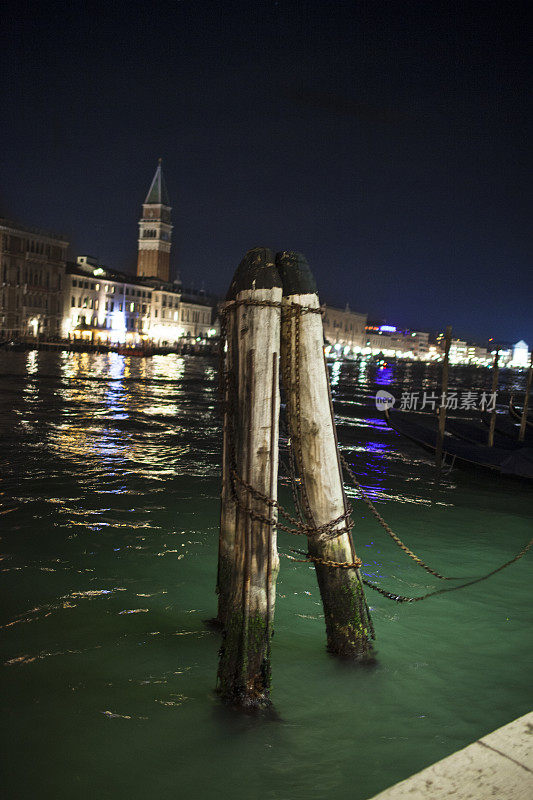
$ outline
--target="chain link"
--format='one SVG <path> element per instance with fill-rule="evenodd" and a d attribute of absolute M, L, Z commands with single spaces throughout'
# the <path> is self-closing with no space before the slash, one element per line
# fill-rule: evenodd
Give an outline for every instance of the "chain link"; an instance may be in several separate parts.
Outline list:
<path fill-rule="evenodd" d="M 225 370 L 226 312 L 224 314 L 223 336 L 221 330 L 221 352 L 222 388 L 225 404 L 225 411 L 228 423 L 231 487 L 233 498 L 240 510 L 252 519 L 271 526 L 275 523 L 277 528 L 294 535 L 317 536 L 323 541 L 328 541 L 349 532 L 353 524 L 349 518 L 349 510 L 336 518 L 320 526 L 302 522 L 291 515 L 278 501 L 271 498 L 248 483 L 237 473 L 236 466 L 234 419 L 234 401 L 236 392 L 234 371 Z M 320 308 L 313 309 L 293 303 L 285 304 L 250 299 L 229 302 L 224 311 L 235 309 L 240 306 L 255 306 L 287 309 L 298 317 L 298 321 L 296 331 L 299 335 L 299 320 L 301 312 L 322 313 Z M 265 515 L 251 509 L 241 498 L 237 484 L 247 493 L 270 508 L 276 508 L 294 527 L 290 527 Z M 312 519 L 309 501 L 307 497 L 308 519 Z M 342 528 L 337 527 L 341 522 L 346 522 Z M 298 442 L 302 439 L 299 435 Z"/>
<path fill-rule="evenodd" d="M 395 594 L 388 591 L 363 578 L 363 583 L 370 588 L 387 598 L 399 603 L 410 603 L 424 600 L 430 597 L 457 590 L 467 587 L 486 580 L 497 573 L 516 562 L 526 555 L 533 545 L 533 537 L 519 552 L 516 556 L 485 575 L 475 578 L 457 586 L 452 586 L 432 591 L 421 596 L 407 597 Z"/>
<path fill-rule="evenodd" d="M 315 528 L 305 524 L 288 513 L 282 504 L 259 491 L 242 479 L 234 469 L 231 470 L 232 478 L 248 493 L 258 500 L 264 502 L 267 506 L 275 508 L 297 528 L 293 529 L 277 521 L 277 527 L 289 533 L 296 535 L 304 535 L 308 537 L 315 535 L 320 536 L 324 534 L 330 534 L 322 539 L 329 540 L 349 531 L 353 525 L 349 517 L 349 511 L 329 522 Z M 255 519 L 272 525 L 272 520 L 266 517 L 251 511 L 235 491 L 236 501 L 239 507 Z M 338 530 L 335 526 L 346 520 L 346 527 Z"/>
<path fill-rule="evenodd" d="M 301 447 L 300 368 L 300 320 L 303 313 L 324 314 L 324 308 L 312 308 L 298 304 L 247 299 L 228 302 L 221 312 L 221 380 L 230 437 L 231 488 L 234 499 L 240 510 L 256 520 L 295 535 L 322 536 L 323 542 L 347 533 L 351 537 L 352 521 L 350 517 L 351 510 L 348 505 L 342 515 L 320 526 L 315 526 L 303 476 L 303 455 Z M 283 381 L 287 395 L 287 402 L 293 401 L 297 429 L 292 431 L 289 418 L 290 481 L 296 509 L 301 509 L 296 487 L 295 466 L 300 475 L 299 482 L 300 496 L 304 507 L 299 519 L 291 516 L 281 504 L 244 481 L 236 470 L 236 462 L 233 425 L 234 417 L 235 374 L 225 369 L 226 321 L 228 312 L 241 306 L 253 306 L 279 308 L 289 316 L 292 333 L 294 322 L 294 381 L 297 391 L 293 391 L 292 374 L 290 356 L 293 351 L 286 344 L 285 351 Z M 419 566 L 438 579 L 458 581 L 463 578 L 445 576 L 430 567 L 399 538 L 377 510 L 343 455 L 339 452 L 340 461 L 371 513 L 399 548 Z M 460 585 L 432 591 L 423 595 L 411 597 L 395 594 L 362 577 L 363 584 L 387 598 L 399 603 L 413 603 L 434 596 L 463 588 L 485 580 L 514 563 L 526 555 L 533 545 L 533 537 L 517 555 L 486 575 L 472 579 Z M 293 528 L 250 509 L 240 498 L 237 484 L 253 497 L 262 502 L 269 508 L 274 508 L 292 524 Z M 306 554 L 301 551 L 290 551 L 307 556 L 303 559 L 290 559 L 299 563 L 310 562 L 336 568 L 359 569 L 363 562 L 357 557 L 351 562 L 339 562 Z M 346 526 L 339 528 L 335 527 L 343 522 Z"/>
<path fill-rule="evenodd" d="M 362 562 L 360 558 L 356 558 L 356 560 L 352 562 L 341 562 L 325 559 L 302 552 L 304 551 L 296 550 L 291 548 L 291 552 L 306 556 L 304 559 L 299 559 L 291 558 L 292 561 L 300 563 L 310 562 L 317 563 L 326 566 L 349 569 L 358 569 L 362 566 Z"/>
<path fill-rule="evenodd" d="M 308 313 L 324 315 L 325 311 L 324 307 L 313 308 L 295 303 L 285 303 L 277 301 L 273 301 L 252 299 L 243 299 L 239 300 L 228 301 L 221 307 L 220 312 L 221 316 L 226 316 L 231 311 L 242 306 L 249 306 L 286 309 L 296 309 L 301 313 Z"/>
<path fill-rule="evenodd" d="M 355 487 L 360 493 L 361 497 L 373 515 L 388 534 L 401 550 L 407 554 L 411 559 L 430 574 L 442 580 L 463 580 L 460 578 L 445 576 L 430 567 L 405 544 L 394 532 L 380 514 L 353 472 L 343 455 L 339 453 L 342 465 L 350 477 Z"/>

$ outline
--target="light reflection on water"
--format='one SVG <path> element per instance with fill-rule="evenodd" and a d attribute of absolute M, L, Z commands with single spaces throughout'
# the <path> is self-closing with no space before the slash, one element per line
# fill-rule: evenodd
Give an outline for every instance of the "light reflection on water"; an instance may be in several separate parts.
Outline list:
<path fill-rule="evenodd" d="M 361 800 L 531 708 L 528 666 L 533 655 L 529 562 L 523 561 L 486 583 L 419 604 L 398 607 L 377 595 L 368 595 L 377 629 L 379 666 L 373 671 L 348 670 L 325 654 L 321 606 L 313 569 L 282 558 L 273 647 L 274 699 L 282 721 L 269 725 L 223 713 L 213 695 L 219 640 L 202 622 L 214 614 L 221 436 L 216 362 L 201 358 L 172 356 L 137 359 L 123 356 L 36 352 L 0 355 L 0 419 L 3 447 L 2 506 L 18 508 L 3 517 L 1 570 L 4 584 L 2 662 L 10 706 L 5 721 L 8 796 L 29 798 L 42 793 L 43 782 L 54 799 L 97 796 L 118 798 L 249 797 L 252 790 L 272 799 L 350 797 Z M 332 386 L 341 449 L 385 518 L 416 552 L 448 574 L 480 574 L 512 556 L 530 536 L 530 491 L 521 486 L 455 470 L 436 486 L 430 456 L 395 434 L 376 410 L 373 399 L 380 384 L 395 394 L 438 387 L 438 369 L 428 366 L 334 362 Z M 424 594 L 436 582 L 406 558 L 375 523 L 355 488 L 346 489 L 354 510 L 356 544 L 367 576 L 402 594 Z M 452 369 L 453 384 L 465 388 L 490 388 L 489 372 Z M 295 543 L 280 531 L 280 552 L 286 556 Z M 502 373 L 507 390 L 524 377 Z M 285 484 L 280 491 L 285 503 L 290 494 Z M 27 770 L 28 751 L 35 769 Z"/>

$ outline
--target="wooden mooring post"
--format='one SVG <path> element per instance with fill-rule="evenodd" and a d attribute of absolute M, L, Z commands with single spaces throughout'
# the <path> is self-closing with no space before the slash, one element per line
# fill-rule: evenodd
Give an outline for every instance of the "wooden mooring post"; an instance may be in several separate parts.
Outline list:
<path fill-rule="evenodd" d="M 532 351 L 530 364 L 527 377 L 523 408 L 519 433 L 519 441 L 524 441 L 528 414 L 529 402 L 529 398 L 532 384 L 533 372 L 533 353 Z"/>
<path fill-rule="evenodd" d="M 435 458 L 437 469 L 440 471 L 442 461 L 443 443 L 445 430 L 446 410 L 446 405 L 448 390 L 449 360 L 449 354 L 451 343 L 452 327 L 447 325 L 445 335 L 445 348 L 442 372 L 442 397 L 441 405 L 439 409 L 438 420 L 438 429 L 437 434 Z"/>
<path fill-rule="evenodd" d="M 235 373 L 237 346 L 235 312 L 229 309 L 221 313 L 220 370 L 219 376 L 223 399 L 223 433 L 222 478 L 217 580 L 216 591 L 218 595 L 218 611 L 216 620 L 210 622 L 223 629 L 229 608 L 231 589 L 231 579 L 235 548 L 235 530 L 237 514 L 237 504 L 234 495 L 231 471 L 234 466 L 234 429 L 237 423 L 234 399 L 236 387 Z"/>
<path fill-rule="evenodd" d="M 218 690 L 223 699 L 235 706 L 248 710 L 264 709 L 270 705 L 270 650 L 275 600 L 275 586 L 279 565 L 276 541 L 276 509 L 272 502 L 277 499 L 280 323 L 282 290 L 272 250 L 256 248 L 247 253 L 234 275 L 223 311 L 226 322 L 227 349 L 224 370 L 225 389 L 224 466 L 218 580 L 219 602 L 219 618 L 224 630 L 218 670 Z"/>
<path fill-rule="evenodd" d="M 499 359 L 499 350 L 496 350 L 493 363 L 491 394 L 494 396 L 497 391 L 498 386 L 499 366 L 498 367 Z M 488 441 L 488 446 L 493 448 L 494 442 L 494 436 L 496 420 L 496 402 L 491 413 L 489 426 Z"/>
<path fill-rule="evenodd" d="M 325 615 L 328 651 L 336 655 L 369 662 L 374 660 L 371 639 L 373 635 L 372 625 L 359 570 L 356 566 L 349 568 L 335 565 L 360 563 L 356 557 L 349 528 L 348 508 L 343 486 L 324 350 L 323 327 L 316 284 L 305 258 L 297 253 L 283 252 L 277 254 L 276 261 L 283 285 L 282 340 L 282 375 L 292 447 L 299 476 L 301 506 L 309 527 L 308 546 L 309 558 L 314 562 Z"/>

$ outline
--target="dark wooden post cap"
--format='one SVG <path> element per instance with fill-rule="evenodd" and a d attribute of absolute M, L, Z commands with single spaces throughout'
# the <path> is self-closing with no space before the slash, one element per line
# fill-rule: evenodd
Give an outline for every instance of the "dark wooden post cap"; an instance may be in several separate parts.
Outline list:
<path fill-rule="evenodd" d="M 226 297 L 227 301 L 234 300 L 240 291 L 252 289 L 271 289 L 277 287 L 281 288 L 282 284 L 278 269 L 276 268 L 274 251 L 268 248 L 256 247 L 248 251 L 240 263 L 234 275 Z"/>
<path fill-rule="evenodd" d="M 282 251 L 276 254 L 276 265 L 282 280 L 283 290 L 283 295 L 287 296 L 295 294 L 318 294 L 316 283 L 305 256 L 299 253 L 288 251 Z"/>

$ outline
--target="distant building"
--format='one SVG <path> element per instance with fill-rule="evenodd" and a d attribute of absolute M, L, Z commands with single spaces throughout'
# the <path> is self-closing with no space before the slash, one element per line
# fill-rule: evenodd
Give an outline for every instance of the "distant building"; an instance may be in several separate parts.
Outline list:
<path fill-rule="evenodd" d="M 135 279 L 102 266 L 92 256 L 79 256 L 76 263 L 69 263 L 66 270 L 65 283 L 63 323 L 63 337 L 97 343 L 125 342 L 127 338 L 133 343 L 139 342 L 149 321 L 153 293 L 145 287 L 135 285 Z"/>
<path fill-rule="evenodd" d="M 0 338 L 24 338 L 28 337 L 57 338 L 60 334 L 63 301 L 62 296 L 68 242 L 62 236 L 38 229 L 21 225 L 2 218 L 0 222 Z"/>
<path fill-rule="evenodd" d="M 474 344 L 468 344 L 466 341 L 452 338 L 449 353 L 449 360 L 450 364 L 464 365 L 487 366 L 491 364 L 493 359 L 491 352 L 484 347 Z M 437 337 L 437 343 L 440 349 L 440 357 L 444 356 L 445 344 L 445 335 L 441 332 Z"/>
<path fill-rule="evenodd" d="M 139 224 L 137 277 L 152 277 L 168 283 L 170 277 L 170 258 L 172 229 L 171 218 L 171 207 L 162 171 L 161 158 L 149 190 L 143 205 L 143 212 Z"/>
<path fill-rule="evenodd" d="M 508 367 L 512 367 L 512 349 L 508 348 L 499 348 L 499 368 Z M 496 351 L 492 351 L 492 355 L 493 357 Z"/>
<path fill-rule="evenodd" d="M 381 354 L 387 357 L 392 357 L 419 360 L 426 360 L 430 359 L 429 336 L 428 332 L 405 330 L 400 330 L 391 325 L 368 324 L 365 329 L 364 344 L 362 351 L 363 355 L 377 355 Z"/>
<path fill-rule="evenodd" d="M 204 340 L 216 335 L 217 329 L 213 323 L 213 303 L 209 297 L 201 294 L 193 295 L 184 293 L 179 284 L 159 281 L 153 278 L 136 278 L 99 265 L 91 256 L 79 256 L 76 263 L 69 263 L 66 268 L 62 334 L 66 338 L 101 343 L 127 343 L 133 345 L 147 343 L 162 346 L 171 346 L 181 341 Z"/>
<path fill-rule="evenodd" d="M 326 344 L 340 352 L 347 354 L 351 351 L 359 353 L 363 345 L 367 315 L 351 311 L 347 303 L 344 310 L 331 307 L 332 306 L 324 306 L 323 324 L 324 328 L 324 336 Z"/>
<path fill-rule="evenodd" d="M 515 367 L 525 367 L 529 366 L 529 357 L 528 346 L 525 341 L 521 340 L 513 345 L 512 352 L 512 365 Z"/>
<path fill-rule="evenodd" d="M 124 342 L 133 345 L 147 343 L 159 346 L 172 346 L 180 342 L 211 338 L 218 333 L 218 323 L 214 323 L 214 301 L 202 292 L 184 292 L 179 281 L 169 281 L 171 238 L 170 205 L 160 161 L 143 205 L 143 214 L 139 224 L 137 276 L 133 276 L 110 269 L 100 264 L 92 256 L 78 256 L 77 261 L 68 265 L 66 273 L 62 331 L 64 337 L 104 343 Z"/>
<path fill-rule="evenodd" d="M 484 347 L 476 345 L 467 345 L 466 359 L 468 364 L 484 366 L 492 363 L 493 358 L 491 353 Z"/>
<path fill-rule="evenodd" d="M 449 360 L 451 364 L 467 363 L 467 342 L 459 339 L 452 339 L 449 351 Z"/>

